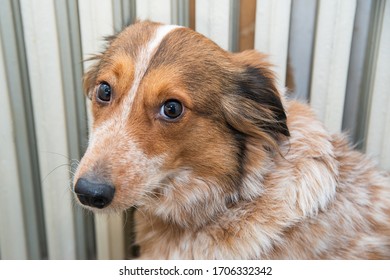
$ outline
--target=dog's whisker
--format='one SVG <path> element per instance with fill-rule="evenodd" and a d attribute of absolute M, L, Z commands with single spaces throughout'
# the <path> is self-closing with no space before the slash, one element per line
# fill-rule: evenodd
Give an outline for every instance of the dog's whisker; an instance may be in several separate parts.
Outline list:
<path fill-rule="evenodd" d="M 57 170 L 62 167 L 69 167 L 69 164 L 65 163 L 57 166 L 46 175 L 42 181 L 42 183 L 46 181 L 46 180 L 51 174 Z"/>
<path fill-rule="evenodd" d="M 71 159 L 67 156 L 66 155 L 55 152 L 49 151 L 43 151 L 41 152 L 55 155 L 60 156 L 70 161 Z"/>

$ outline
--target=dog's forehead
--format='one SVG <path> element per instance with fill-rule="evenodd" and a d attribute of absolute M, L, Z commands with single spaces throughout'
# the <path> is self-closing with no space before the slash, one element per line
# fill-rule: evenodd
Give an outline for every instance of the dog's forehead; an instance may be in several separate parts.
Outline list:
<path fill-rule="evenodd" d="M 140 84 L 148 68 L 151 61 L 163 39 L 170 33 L 177 29 L 183 28 L 181 26 L 173 25 L 155 25 L 150 29 L 149 27 L 147 34 L 144 35 L 148 38 L 142 38 L 142 44 L 135 47 L 134 55 L 135 55 L 134 59 L 135 63 L 134 68 L 134 75 L 133 82 L 131 87 L 126 101 L 125 108 L 131 108 L 131 105 L 138 90 Z M 139 33 L 144 29 L 142 27 L 140 30 L 136 30 L 128 39 L 130 40 L 134 37 L 139 40 L 139 36 L 143 35 Z M 124 110 L 123 114 L 128 115 L 128 110 Z"/>
<path fill-rule="evenodd" d="M 208 59 L 221 59 L 220 54 L 227 54 L 216 44 L 204 36 L 188 28 L 176 25 L 168 25 L 146 21 L 137 23 L 128 27 L 116 36 L 111 45 L 107 54 L 108 61 L 111 62 L 111 55 L 118 51 L 121 53 L 125 52 L 135 61 L 147 63 L 150 69 L 162 64 L 173 63 L 178 66 L 188 64 L 186 60 L 202 61 L 207 55 Z"/>
<path fill-rule="evenodd" d="M 110 45 L 107 55 L 110 56 L 119 50 L 125 52 L 129 55 L 135 60 L 140 59 L 145 59 L 145 55 L 147 55 L 149 59 L 157 50 L 160 44 L 165 37 L 174 30 L 184 28 L 177 25 L 168 25 L 151 22 L 140 22 L 130 26 L 125 29 L 120 33 L 114 37 L 114 39 Z"/>
<path fill-rule="evenodd" d="M 145 22 L 138 22 L 135 24 L 131 25 L 118 34 L 109 38 L 109 44 L 106 50 L 101 57 L 98 69 L 98 80 L 105 80 L 109 75 L 113 74 L 119 76 L 126 73 L 131 67 L 131 72 L 128 78 L 132 80 L 138 76 L 145 74 L 153 57 L 157 55 L 160 45 L 165 38 L 171 35 L 176 29 L 184 29 L 183 27 L 175 25 L 166 25 L 147 21 Z M 122 65 L 127 65 L 127 71 L 121 71 Z"/>
<path fill-rule="evenodd" d="M 136 100 L 145 100 L 145 96 L 154 96 L 150 100 L 158 96 L 160 86 L 165 88 L 174 83 L 178 86 L 178 82 L 191 93 L 202 85 L 197 85 L 200 80 L 211 80 L 207 73 L 213 73 L 219 77 L 220 67 L 215 67 L 225 60 L 225 52 L 214 43 L 202 35 L 187 28 L 175 25 L 166 25 L 149 22 L 139 22 L 127 28 L 115 37 L 104 54 L 99 65 L 97 81 L 105 81 L 112 85 L 116 94 L 117 100 L 121 101 L 111 108 L 111 113 L 115 111 L 116 119 L 125 124 L 130 118 L 133 108 L 140 108 L 134 105 L 137 96 L 143 97 Z M 111 114 L 100 114 L 99 121 L 94 123 L 99 125 L 103 119 L 112 119 Z M 100 111 L 96 108 L 95 112 Z"/>

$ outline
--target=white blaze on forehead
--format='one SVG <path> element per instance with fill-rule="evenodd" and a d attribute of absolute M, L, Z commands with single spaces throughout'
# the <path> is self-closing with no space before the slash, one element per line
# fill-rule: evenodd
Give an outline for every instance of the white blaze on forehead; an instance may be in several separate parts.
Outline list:
<path fill-rule="evenodd" d="M 124 103 L 122 110 L 122 120 L 126 120 L 131 110 L 131 106 L 134 100 L 137 91 L 143 77 L 147 69 L 152 58 L 165 36 L 173 30 L 183 27 L 175 25 L 160 25 L 156 30 L 153 37 L 151 39 L 145 46 L 141 48 L 139 52 L 136 60 L 135 69 L 134 79 L 133 84 Z"/>

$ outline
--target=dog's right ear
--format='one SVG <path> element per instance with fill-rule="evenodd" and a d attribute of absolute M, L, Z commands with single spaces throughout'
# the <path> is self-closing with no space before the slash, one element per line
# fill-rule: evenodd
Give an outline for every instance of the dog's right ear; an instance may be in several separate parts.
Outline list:
<path fill-rule="evenodd" d="M 99 70 L 101 55 L 96 55 L 91 58 L 87 61 L 93 60 L 97 61 L 94 64 L 89 67 L 88 71 L 84 74 L 83 79 L 83 87 L 84 93 L 91 101 L 92 97 L 92 91 L 94 88 L 96 83 L 97 75 Z"/>

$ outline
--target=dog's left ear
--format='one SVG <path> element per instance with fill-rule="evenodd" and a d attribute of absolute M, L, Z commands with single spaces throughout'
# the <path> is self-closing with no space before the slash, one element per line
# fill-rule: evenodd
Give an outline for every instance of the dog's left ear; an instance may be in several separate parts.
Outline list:
<path fill-rule="evenodd" d="M 265 61 L 265 56 L 255 51 L 247 51 L 233 55 L 233 60 L 239 67 L 240 71 L 234 75 L 234 90 L 226 94 L 223 99 L 222 105 L 224 109 L 225 118 L 230 125 L 236 130 L 246 135 L 262 138 L 268 142 L 271 146 L 275 146 L 278 139 L 283 136 L 290 136 L 286 121 L 286 114 L 282 103 L 280 94 L 277 89 L 275 83 L 274 74 L 270 69 L 271 65 Z"/>
<path fill-rule="evenodd" d="M 83 78 L 83 85 L 84 93 L 90 100 L 92 97 L 92 89 L 95 87 L 96 83 L 96 79 L 104 53 L 106 52 L 108 48 L 118 35 L 113 35 L 104 37 L 106 44 L 105 49 L 103 52 L 93 55 L 89 58 L 88 58 L 84 61 L 93 61 L 93 63 L 88 69 L 84 75 Z"/>

